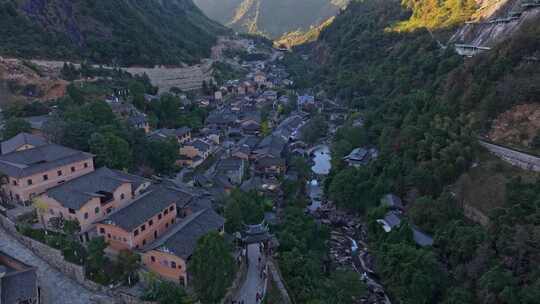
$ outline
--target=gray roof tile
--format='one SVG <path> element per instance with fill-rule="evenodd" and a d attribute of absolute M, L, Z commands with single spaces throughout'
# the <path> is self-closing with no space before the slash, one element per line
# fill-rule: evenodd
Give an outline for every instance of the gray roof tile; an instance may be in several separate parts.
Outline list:
<path fill-rule="evenodd" d="M 44 138 L 27 133 L 23 132 L 7 140 L 2 142 L 1 145 L 2 154 L 7 154 L 15 151 L 22 146 L 27 144 L 31 145 L 35 147 L 42 146 L 47 144 L 47 142 Z"/>
<path fill-rule="evenodd" d="M 48 190 L 47 195 L 60 203 L 64 207 L 78 210 L 92 198 L 101 196 L 98 191 L 112 192 L 122 185 L 126 183 L 132 184 L 132 192 L 142 184 L 150 181 L 148 179 L 103 167 L 90 173 L 84 175 Z"/>
<path fill-rule="evenodd" d="M 198 211 L 192 214 L 172 228 L 171 228 L 170 232 L 164 235 L 155 242 L 151 244 L 146 250 L 157 250 L 173 254 L 186 260 L 192 255 L 196 248 L 198 240 L 205 235 L 212 231 L 217 231 L 221 229 L 225 223 L 225 219 L 209 208 Z"/>
<path fill-rule="evenodd" d="M 48 144 L 34 148 L 21 151 L 17 151 L 6 154 L 0 156 L 0 171 L 9 176 L 18 178 L 32 175 L 38 173 L 43 172 L 65 165 L 84 160 L 93 158 L 92 154 L 87 153 L 62 146 L 54 144 Z"/>

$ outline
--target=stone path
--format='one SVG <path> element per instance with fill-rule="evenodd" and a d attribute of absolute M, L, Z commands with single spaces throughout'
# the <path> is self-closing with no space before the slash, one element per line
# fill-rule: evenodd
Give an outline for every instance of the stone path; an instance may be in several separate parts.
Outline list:
<path fill-rule="evenodd" d="M 256 295 L 258 291 L 260 295 L 265 293 L 265 280 L 262 279 L 260 275 L 262 265 L 266 265 L 266 261 L 262 260 L 261 264 L 260 266 L 258 260 L 260 256 L 262 259 L 262 254 L 260 253 L 259 244 L 252 244 L 248 246 L 248 255 L 249 263 L 245 282 L 240 289 L 238 294 L 235 298 L 238 304 L 243 300 L 245 304 L 256 304 Z M 257 302 L 261 304 L 261 301 Z"/>
<path fill-rule="evenodd" d="M 81 286 L 52 267 L 16 240 L 3 229 L 0 226 L 0 251 L 4 252 L 30 265 L 38 267 L 38 279 L 42 294 L 43 304 L 84 304 L 99 303 L 103 300 L 107 302 L 108 298 L 103 296 L 97 295 Z"/>

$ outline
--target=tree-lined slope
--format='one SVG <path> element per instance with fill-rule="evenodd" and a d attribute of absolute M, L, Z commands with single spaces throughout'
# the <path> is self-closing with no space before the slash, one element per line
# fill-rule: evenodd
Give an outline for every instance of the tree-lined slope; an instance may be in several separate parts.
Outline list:
<path fill-rule="evenodd" d="M 210 49 L 216 41 L 216 35 L 225 31 L 221 25 L 209 19 L 189 0 L 107 0 L 89 1 L 75 0 L 71 1 L 59 0 L 42 1 L 36 0 L 1 0 L 0 5 L 0 53 L 5 56 L 50 58 L 59 59 L 88 59 L 95 62 L 104 63 L 135 64 L 177 64 L 181 62 L 191 62 L 210 55 Z"/>
<path fill-rule="evenodd" d="M 537 102 L 540 91 L 540 66 L 537 59 L 540 46 L 540 23 L 538 18 L 524 21 L 516 31 L 490 50 L 473 58 L 462 58 L 454 52 L 452 45 L 443 48 L 425 28 L 431 29 L 435 37 L 446 36 L 453 24 L 429 22 L 413 8 L 409 10 L 397 1 L 369 0 L 353 2 L 322 34 L 309 53 L 310 60 L 288 58 L 296 83 L 317 87 L 363 115 L 365 124 L 363 128 L 355 128 L 350 125 L 338 131 L 333 142 L 333 169 L 326 183 L 327 196 L 340 207 L 367 215 L 370 239 L 376 258 L 376 268 L 395 303 L 539 303 L 540 273 L 535 265 L 540 261 L 540 189 L 533 173 L 531 180 L 519 179 L 514 170 L 496 159 L 485 160 L 485 153 L 477 144 L 477 137 L 490 127 L 492 119 L 517 104 Z M 393 232 L 385 233 L 375 221 L 385 216 L 386 210 L 378 207 L 380 197 L 389 191 L 407 199 L 407 220 L 434 237 L 433 247 L 420 247 L 411 238 L 410 225 L 404 224 Z M 506 191 L 498 191 L 497 205 L 485 197 L 487 223 L 479 225 L 466 216 L 463 207 L 479 204 L 461 195 L 463 191 L 486 193 L 486 189 L 461 187 L 457 180 L 471 180 L 480 173 L 472 171 L 484 170 L 484 176 L 500 175 Z M 339 160 L 357 146 L 376 146 L 380 151 L 378 160 L 365 167 L 351 169 Z M 400 31 L 391 30 L 402 24 L 414 25 L 414 30 Z M 471 13 L 466 5 L 451 14 L 458 16 Z M 440 12 L 448 12 L 443 0 Z M 483 187 L 481 182 L 467 183 Z"/>

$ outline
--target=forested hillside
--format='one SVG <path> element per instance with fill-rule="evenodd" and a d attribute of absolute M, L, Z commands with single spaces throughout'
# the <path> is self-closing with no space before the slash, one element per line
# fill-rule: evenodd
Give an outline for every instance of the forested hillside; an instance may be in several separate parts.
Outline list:
<path fill-rule="evenodd" d="M 86 59 L 99 63 L 115 63 L 125 65 L 179 64 L 181 62 L 193 62 L 210 55 L 210 49 L 215 42 L 217 34 L 227 31 L 221 25 L 209 19 L 189 0 L 172 0 L 168 1 L 148 0 L 69 1 L 53 0 L 49 1 L 27 0 L 1 0 L 0 5 L 0 55 L 30 58 L 77 59 Z"/>
<path fill-rule="evenodd" d="M 307 1 L 291 0 L 195 0 L 195 2 L 208 16 L 236 30 L 251 33 L 263 34 L 271 38 L 277 38 L 288 32 L 299 30 L 304 31 L 309 30 L 311 26 L 316 26 L 322 23 L 329 18 L 337 14 L 340 8 L 344 7 L 349 0 L 311 0 Z"/>
<path fill-rule="evenodd" d="M 376 253 L 377 269 L 396 303 L 538 303 L 540 287 L 540 272 L 537 266 L 540 259 L 540 190 L 534 180 L 522 180 L 500 163 L 490 169 L 493 174 L 504 175 L 508 182 L 501 198 L 502 204 L 488 206 L 489 225 L 481 226 L 464 217 L 462 199 L 451 191 L 459 177 L 473 169 L 482 158 L 483 153 L 477 144 L 477 137 L 490 127 L 493 118 L 516 104 L 537 102 L 540 95 L 540 64 L 530 60 L 540 47 L 540 20 L 533 20 L 522 25 L 518 32 L 488 52 L 470 59 L 463 59 L 454 52 L 452 47 L 442 48 L 425 28 L 432 30 L 435 36 L 447 36 L 453 26 L 465 20 L 471 8 L 466 2 L 438 2 L 436 9 L 424 9 L 429 1 L 415 2 L 414 6 L 396 1 L 369 0 L 353 2 L 322 34 L 319 41 L 308 50 L 311 60 L 304 61 L 292 56 L 287 59 L 299 84 L 312 85 L 319 84 L 319 88 L 364 116 L 365 126 L 359 129 L 348 125 L 338 131 L 333 143 L 333 169 L 325 186 L 328 197 L 341 207 L 367 216 L 370 220 L 370 237 Z M 411 240 L 409 226 L 405 225 L 397 231 L 387 234 L 374 222 L 386 212 L 378 206 L 379 198 L 390 191 L 406 198 L 409 220 L 435 237 L 433 248 L 420 248 Z M 374 145 L 380 149 L 379 159 L 368 166 L 359 168 L 346 167 L 340 160 L 356 146 Z M 452 17 L 446 20 L 450 7 Z"/>

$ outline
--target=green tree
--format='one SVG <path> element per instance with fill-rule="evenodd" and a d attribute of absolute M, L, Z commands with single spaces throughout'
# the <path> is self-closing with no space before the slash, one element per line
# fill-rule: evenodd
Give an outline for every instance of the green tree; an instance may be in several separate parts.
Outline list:
<path fill-rule="evenodd" d="M 154 301 L 160 304 L 188 304 L 193 303 L 188 296 L 183 288 L 173 282 L 154 280 L 147 289 L 142 297 L 143 300 L 148 301 Z"/>
<path fill-rule="evenodd" d="M 121 274 L 120 280 L 127 284 L 127 286 L 132 286 L 136 283 L 137 277 L 137 271 L 139 268 L 140 257 L 132 252 L 127 250 L 122 250 L 118 255 L 116 266 L 117 266 L 117 273 Z"/>
<path fill-rule="evenodd" d="M 251 224 L 260 224 L 264 218 L 264 214 L 265 198 L 254 191 L 248 192 L 244 192 L 235 188 L 226 199 L 225 204 L 226 231 L 230 233 L 236 232 L 242 229 L 244 224 L 250 225 Z"/>
<path fill-rule="evenodd" d="M 193 275 L 193 282 L 194 288 L 203 303 L 217 303 L 222 299 L 233 280 L 235 272 L 235 262 L 231 254 L 230 249 L 225 242 L 224 238 L 218 232 L 211 232 L 199 240 L 191 261 L 190 270 Z"/>
<path fill-rule="evenodd" d="M 31 125 L 25 120 L 21 118 L 11 118 L 6 121 L 2 134 L 4 139 L 5 140 L 10 139 L 18 134 L 23 132 L 27 132 L 27 133 L 31 132 Z"/>
<path fill-rule="evenodd" d="M 102 134 L 98 133 L 93 133 L 89 141 L 90 151 L 96 155 L 96 164 L 99 166 L 104 166 L 115 169 L 123 170 L 131 167 L 133 158 L 129 143 L 125 140 L 113 134 L 109 133 Z"/>
<path fill-rule="evenodd" d="M 163 174 L 167 174 L 173 172 L 175 169 L 175 162 L 178 158 L 179 148 L 178 144 L 176 140 L 171 140 L 167 141 L 148 141 L 145 145 L 144 151 L 145 159 L 146 163 L 158 173 Z"/>
<path fill-rule="evenodd" d="M 357 300 L 362 296 L 366 294 L 367 290 L 367 286 L 360 279 L 359 274 L 353 271 L 347 270 L 339 270 L 331 274 L 330 281 L 330 288 L 326 294 L 331 295 L 326 303 L 334 303 L 338 304 L 347 303 L 355 303 L 355 300 Z"/>
<path fill-rule="evenodd" d="M 107 262 L 107 259 L 105 255 L 105 250 L 108 246 L 103 237 L 97 237 L 92 239 L 89 243 L 87 248 L 88 254 L 86 260 L 87 273 L 91 279 L 97 282 L 102 284 L 106 284 L 109 280 L 105 273 L 105 266 Z"/>

